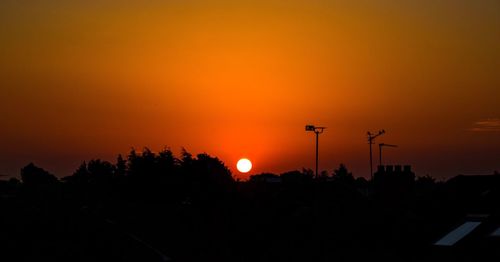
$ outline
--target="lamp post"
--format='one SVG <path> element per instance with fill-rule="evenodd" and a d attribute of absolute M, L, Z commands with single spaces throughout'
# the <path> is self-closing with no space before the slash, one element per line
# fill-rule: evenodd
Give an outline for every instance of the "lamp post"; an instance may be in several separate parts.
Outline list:
<path fill-rule="evenodd" d="M 370 152 L 370 168 L 371 180 L 373 180 L 373 170 L 372 149 L 372 145 L 375 138 L 385 133 L 385 130 L 381 130 L 376 134 L 372 134 L 371 132 L 367 132 L 369 144 Z"/>
<path fill-rule="evenodd" d="M 316 135 L 316 160 L 315 177 L 317 180 L 318 176 L 318 169 L 319 155 L 318 157 L 319 151 L 319 134 L 323 133 L 324 129 L 326 129 L 326 127 L 317 127 L 313 125 L 306 125 L 305 130 L 314 132 Z"/>

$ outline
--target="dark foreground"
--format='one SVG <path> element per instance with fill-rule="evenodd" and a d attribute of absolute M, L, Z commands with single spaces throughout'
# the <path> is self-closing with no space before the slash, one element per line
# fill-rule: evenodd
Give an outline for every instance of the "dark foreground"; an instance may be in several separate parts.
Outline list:
<path fill-rule="evenodd" d="M 490 235 L 498 227 L 500 175 L 474 177 L 459 176 L 444 183 L 437 183 L 430 177 L 406 180 L 379 172 L 374 181 L 355 179 L 345 170 L 339 169 L 333 175 L 313 179 L 310 172 L 288 172 L 279 177 L 271 174 L 256 175 L 249 182 L 236 182 L 229 178 L 219 179 L 224 167 L 217 159 L 198 157 L 189 159 L 183 158 L 159 171 L 157 166 L 145 173 L 148 163 L 138 168 L 130 157 L 124 170 L 118 171 L 117 165 L 89 162 L 86 169 L 60 182 L 47 178 L 33 181 L 32 177 L 45 177 L 35 166 L 23 168 L 23 184 L 13 180 L 1 183 L 0 214 L 0 261 L 300 261 L 475 261 L 500 259 L 500 237 Z M 481 226 L 455 244 L 448 246 L 437 246 L 433 244 L 458 226 L 469 220 L 481 221 Z"/>

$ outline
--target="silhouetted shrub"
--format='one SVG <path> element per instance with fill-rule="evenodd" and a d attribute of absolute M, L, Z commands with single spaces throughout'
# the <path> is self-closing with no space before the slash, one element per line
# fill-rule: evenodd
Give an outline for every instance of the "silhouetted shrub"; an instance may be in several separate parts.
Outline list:
<path fill-rule="evenodd" d="M 28 164 L 28 165 L 21 169 L 21 177 L 24 185 L 29 186 L 43 185 L 57 183 L 58 179 L 56 177 L 45 170 L 36 166 L 32 163 Z"/>
<path fill-rule="evenodd" d="M 280 176 L 284 184 L 301 184 L 305 183 L 310 182 L 313 180 L 314 173 L 310 170 L 305 169 L 301 172 L 297 170 L 293 171 L 289 171 L 281 174 Z"/>
<path fill-rule="evenodd" d="M 349 185 L 354 185 L 355 180 L 351 172 L 350 173 L 344 164 L 340 164 L 339 168 L 334 170 L 332 177 L 333 181 L 344 184 Z"/>

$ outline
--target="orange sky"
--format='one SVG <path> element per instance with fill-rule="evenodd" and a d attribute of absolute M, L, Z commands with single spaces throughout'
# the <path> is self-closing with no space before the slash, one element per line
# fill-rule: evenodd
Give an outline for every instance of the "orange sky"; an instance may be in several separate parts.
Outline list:
<path fill-rule="evenodd" d="M 131 147 L 158 150 L 168 146 L 178 153 L 182 146 L 194 154 L 204 152 L 220 157 L 238 175 L 235 165 L 238 158 L 247 157 L 255 163 L 253 173 L 267 171 L 278 172 L 314 166 L 314 134 L 304 132 L 304 125 L 310 123 L 329 127 L 320 138 L 320 169 L 331 170 L 343 162 L 358 176 L 368 176 L 368 148 L 365 132 L 387 129 L 387 134 L 377 141 L 400 145 L 397 149 L 386 149 L 386 163 L 412 164 L 418 175 L 448 176 L 460 173 L 488 173 L 500 167 L 500 2 L 492 0 L 476 1 L 460 0 L 438 1 L 333 1 L 103 1 L 20 1 L 6 0 L 0 2 L 0 150 L 0 174 L 18 175 L 20 168 L 31 161 L 60 176 L 70 175 L 81 161 L 96 157 L 114 161 L 116 154 L 128 152 Z"/>

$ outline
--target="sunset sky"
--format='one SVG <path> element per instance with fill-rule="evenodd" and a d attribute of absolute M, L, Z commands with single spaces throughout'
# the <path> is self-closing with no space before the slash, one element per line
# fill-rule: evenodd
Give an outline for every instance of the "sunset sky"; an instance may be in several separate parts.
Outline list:
<path fill-rule="evenodd" d="M 194 154 L 205 152 L 218 157 L 230 167 L 234 175 L 244 178 L 235 168 L 238 158 L 246 157 L 253 161 L 254 168 L 249 174 L 267 171 L 279 173 L 290 170 L 314 167 L 314 134 L 303 130 L 306 123 L 328 127 L 320 137 L 320 169 L 330 171 L 343 162 L 357 176 L 369 177 L 369 155 L 366 132 L 384 129 L 388 132 L 375 141 L 400 145 L 383 151 L 387 164 L 411 164 L 417 175 L 430 175 L 441 178 L 460 174 L 486 174 L 500 169 L 500 0 L 425 0 L 415 1 L 393 0 L 328 1 L 324 0 L 292 1 L 215 1 L 33 0 L 1 0 L 0 7 L 0 175 L 19 176 L 19 169 L 31 161 L 60 177 L 70 175 L 82 161 L 97 158 L 114 161 L 118 153 L 127 154 L 132 147 L 140 150 L 145 146 L 157 151 L 167 146 L 178 154 L 182 146 Z M 378 161 L 378 146 L 374 146 L 374 159 Z"/>

